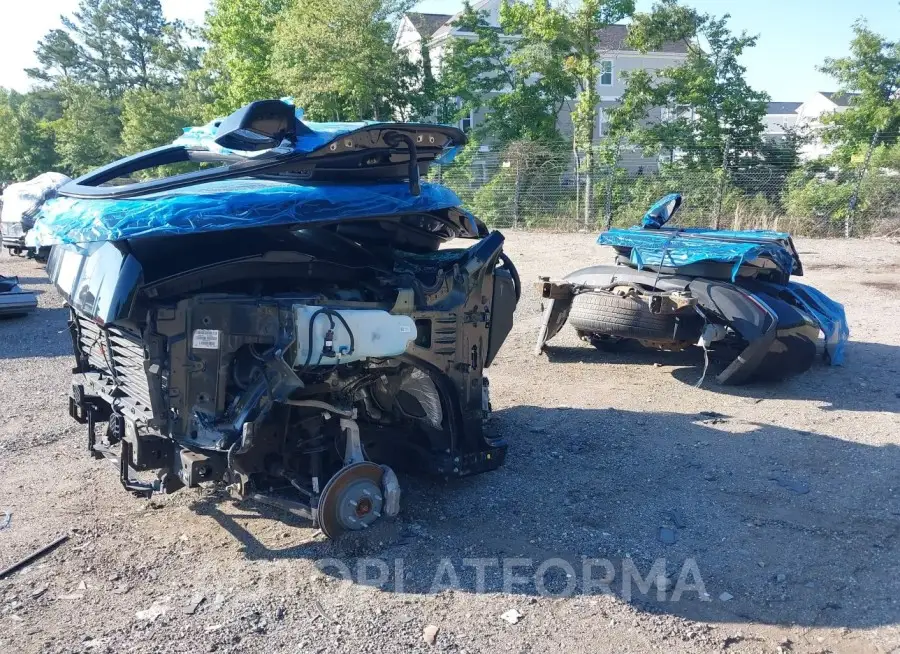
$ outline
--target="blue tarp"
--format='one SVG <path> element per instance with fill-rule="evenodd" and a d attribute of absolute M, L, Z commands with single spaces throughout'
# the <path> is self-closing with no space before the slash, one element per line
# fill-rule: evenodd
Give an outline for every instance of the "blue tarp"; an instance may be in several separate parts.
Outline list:
<path fill-rule="evenodd" d="M 110 241 L 151 236 L 190 234 L 244 228 L 334 221 L 371 216 L 434 211 L 458 206 L 461 202 L 454 192 L 440 185 L 422 183 L 420 196 L 411 196 L 407 182 L 377 183 L 318 183 L 296 184 L 258 179 L 238 179 L 210 183 L 127 199 L 79 199 L 63 197 L 48 201 L 42 208 L 34 229 L 28 233 L 28 245 L 34 247 L 58 244 Z"/>
<path fill-rule="evenodd" d="M 733 264 L 732 279 L 736 278 L 740 266 L 760 257 L 771 259 L 787 276 L 792 273 L 794 266 L 794 256 L 785 246 L 790 236 L 785 233 L 759 230 L 747 231 L 710 230 L 701 228 L 677 230 L 673 229 L 644 229 L 637 227 L 626 230 L 614 228 L 600 234 L 597 242 L 602 245 L 630 248 L 630 259 L 638 269 L 648 266 L 680 267 L 705 261 L 712 261 Z"/>

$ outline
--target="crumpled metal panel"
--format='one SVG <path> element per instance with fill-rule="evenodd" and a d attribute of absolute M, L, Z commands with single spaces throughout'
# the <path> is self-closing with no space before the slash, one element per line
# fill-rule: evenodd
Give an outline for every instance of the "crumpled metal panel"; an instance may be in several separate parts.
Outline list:
<path fill-rule="evenodd" d="M 819 290 L 807 285 L 794 282 L 788 282 L 786 289 L 798 303 L 804 309 L 816 320 L 825 337 L 825 349 L 829 363 L 834 366 L 843 364 L 845 346 L 849 339 L 849 329 L 843 305 L 833 300 Z"/>
<path fill-rule="evenodd" d="M 789 240 L 789 234 L 762 230 L 739 231 L 696 229 L 673 230 L 647 229 L 636 227 L 627 230 L 614 228 L 600 234 L 597 241 L 601 245 L 631 248 L 630 259 L 638 269 L 650 266 L 680 267 L 705 261 L 733 263 L 732 279 L 736 278 L 740 266 L 759 257 L 771 259 L 786 275 L 790 275 L 795 267 L 792 253 L 779 242 Z M 742 241 L 741 238 L 760 239 L 756 241 Z M 734 241 L 722 240 L 735 237 Z"/>
<path fill-rule="evenodd" d="M 304 122 L 305 126 L 311 129 L 313 133 L 305 133 L 298 136 L 295 143 L 289 143 L 285 142 L 283 146 L 267 150 L 250 152 L 238 151 L 223 147 L 215 142 L 218 123 L 223 119 L 219 118 L 201 126 L 189 127 L 184 128 L 184 133 L 173 142 L 174 145 L 183 145 L 190 148 L 200 148 L 223 154 L 231 154 L 236 153 L 246 157 L 270 156 L 274 153 L 285 153 L 289 152 L 308 153 L 313 151 L 341 136 L 368 126 L 383 124 L 377 121 L 343 122 Z M 298 118 L 302 118 L 302 110 L 297 109 Z"/>
<path fill-rule="evenodd" d="M 48 201 L 42 208 L 34 229 L 28 234 L 27 242 L 30 247 L 47 246 L 62 243 L 74 244 L 139 238 L 151 236 L 190 234 L 255 227 L 332 222 L 363 217 L 434 211 L 458 206 L 461 202 L 454 192 L 440 185 L 422 183 L 420 196 L 411 196 L 407 182 L 377 183 L 317 183 L 295 184 L 263 179 L 237 179 L 210 183 L 132 198 L 113 200 L 81 199 L 62 197 Z"/>

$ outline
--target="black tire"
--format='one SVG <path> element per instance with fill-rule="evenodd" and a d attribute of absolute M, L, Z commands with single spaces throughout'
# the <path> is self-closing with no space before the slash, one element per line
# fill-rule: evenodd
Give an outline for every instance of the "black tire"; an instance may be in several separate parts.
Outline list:
<path fill-rule="evenodd" d="M 568 322 L 579 332 L 642 340 L 670 340 L 675 332 L 677 319 L 671 314 L 664 315 L 651 313 L 647 304 L 636 299 L 603 292 L 587 292 L 576 295 L 573 300 Z"/>

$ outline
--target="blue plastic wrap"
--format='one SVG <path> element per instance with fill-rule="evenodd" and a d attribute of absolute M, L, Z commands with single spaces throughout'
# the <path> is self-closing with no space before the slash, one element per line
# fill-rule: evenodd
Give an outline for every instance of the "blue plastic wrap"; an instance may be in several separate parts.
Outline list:
<path fill-rule="evenodd" d="M 675 230 L 671 229 L 643 229 L 636 227 L 626 230 L 614 228 L 600 234 L 597 242 L 602 245 L 631 248 L 630 259 L 639 270 L 649 266 L 680 267 L 705 261 L 713 261 L 733 264 L 732 281 L 736 278 L 741 265 L 760 257 L 771 259 L 787 276 L 791 274 L 795 264 L 793 255 L 784 245 L 789 238 L 788 234 L 769 231 L 736 231 L 696 229 Z M 734 237 L 733 241 L 723 240 Z M 750 241 L 739 239 L 758 239 Z"/>
<path fill-rule="evenodd" d="M 849 339 L 849 330 L 843 305 L 833 300 L 820 291 L 812 287 L 794 282 L 789 282 L 786 289 L 807 312 L 811 314 L 816 320 L 825 337 L 825 347 L 828 360 L 833 365 L 839 365 L 843 363 L 845 346 Z"/>
<path fill-rule="evenodd" d="M 214 152 L 224 154 L 238 153 L 244 156 L 251 157 L 291 152 L 308 153 L 313 151 L 341 136 L 365 127 L 382 123 L 374 121 L 352 122 L 304 122 L 305 126 L 311 129 L 312 133 L 303 134 L 298 136 L 296 142 L 292 144 L 285 142 L 281 147 L 254 152 L 236 151 L 219 145 L 214 141 L 217 130 L 217 123 L 222 119 L 217 119 L 202 126 L 185 128 L 184 133 L 173 142 L 174 145 L 182 145 L 192 148 L 201 148 Z M 303 111 L 297 110 L 301 115 Z"/>
<path fill-rule="evenodd" d="M 679 208 L 682 202 L 682 196 L 678 193 L 673 193 L 663 197 L 651 206 L 642 219 L 641 225 L 645 228 L 660 228 L 670 219 Z"/>
<path fill-rule="evenodd" d="M 372 216 L 431 211 L 456 207 L 461 203 L 454 192 L 440 185 L 422 183 L 420 196 L 411 196 L 407 182 L 356 184 L 333 184 L 319 183 L 295 184 L 259 179 L 238 179 L 210 183 L 133 198 L 115 200 L 58 198 L 49 201 L 42 208 L 34 229 L 28 235 L 31 247 L 118 240 L 152 236 L 190 234 L 255 227 L 328 222 Z"/>

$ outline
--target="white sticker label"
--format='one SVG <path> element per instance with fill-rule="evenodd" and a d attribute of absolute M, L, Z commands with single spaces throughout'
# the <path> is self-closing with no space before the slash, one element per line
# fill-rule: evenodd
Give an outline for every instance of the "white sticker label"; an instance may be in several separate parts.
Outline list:
<path fill-rule="evenodd" d="M 192 345 L 193 349 L 210 349 L 215 350 L 219 349 L 219 330 L 198 329 L 193 332 Z"/>
<path fill-rule="evenodd" d="M 399 330 L 401 334 L 402 333 L 410 333 L 412 329 L 408 326 L 400 326 Z"/>

